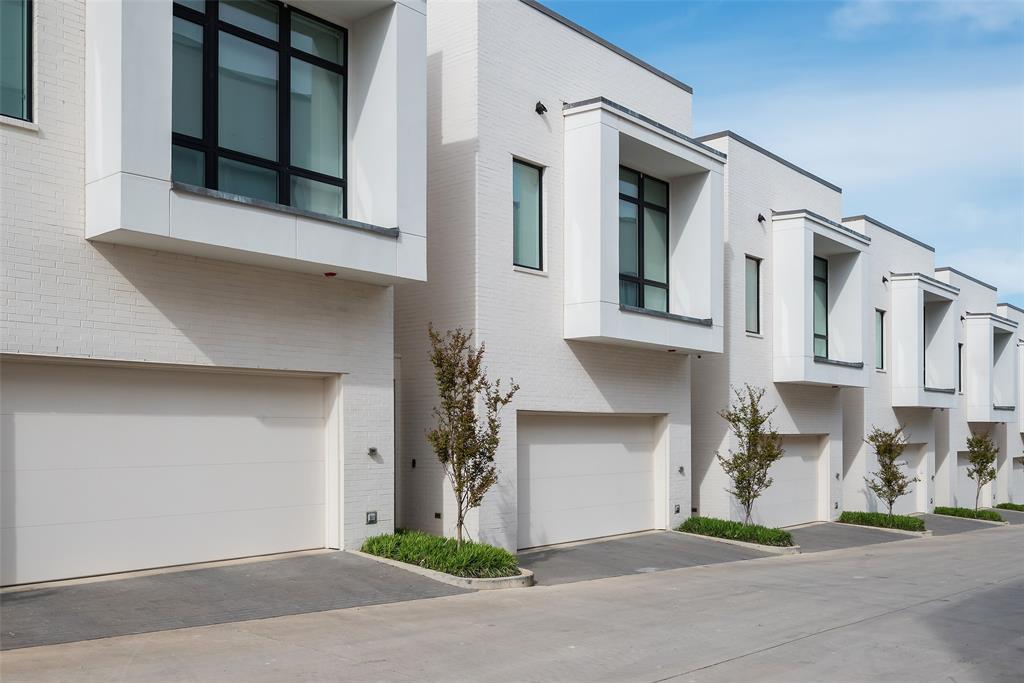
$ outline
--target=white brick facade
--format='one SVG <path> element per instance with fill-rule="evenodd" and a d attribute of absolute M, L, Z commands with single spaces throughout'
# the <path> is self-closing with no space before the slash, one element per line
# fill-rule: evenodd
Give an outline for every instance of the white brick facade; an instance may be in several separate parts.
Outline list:
<path fill-rule="evenodd" d="M 2 352 L 6 354 L 222 368 L 312 372 L 341 377 L 340 447 L 343 512 L 340 519 L 344 547 L 357 547 L 366 535 L 390 530 L 393 525 L 393 295 L 390 287 L 139 248 L 89 242 L 85 239 L 86 77 L 85 1 L 34 4 L 34 125 L 0 122 L 2 257 Z M 365 512 L 378 511 L 378 525 L 366 526 Z M 378 448 L 378 459 L 366 457 L 370 446 Z"/>

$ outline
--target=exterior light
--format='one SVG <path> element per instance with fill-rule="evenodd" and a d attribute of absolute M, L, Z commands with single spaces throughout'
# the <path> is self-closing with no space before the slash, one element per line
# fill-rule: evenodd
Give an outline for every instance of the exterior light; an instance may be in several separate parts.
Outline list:
<path fill-rule="evenodd" d="M 378 457 L 379 453 L 377 447 L 372 447 L 372 446 L 368 448 L 368 452 L 367 453 L 369 457 L 374 458 Z"/>
<path fill-rule="evenodd" d="M 885 276 L 883 274 L 882 279 L 882 283 L 885 284 L 889 282 L 889 279 Z"/>
<path fill-rule="evenodd" d="M 368 511 L 366 514 L 366 525 L 372 525 L 377 524 L 377 511 Z"/>
<path fill-rule="evenodd" d="M 767 220 L 766 219 L 760 212 L 757 216 L 757 220 L 759 223 L 763 223 Z"/>
<path fill-rule="evenodd" d="M 543 115 L 548 111 L 546 107 L 542 102 L 538 101 L 535 106 L 535 112 L 539 115 Z"/>

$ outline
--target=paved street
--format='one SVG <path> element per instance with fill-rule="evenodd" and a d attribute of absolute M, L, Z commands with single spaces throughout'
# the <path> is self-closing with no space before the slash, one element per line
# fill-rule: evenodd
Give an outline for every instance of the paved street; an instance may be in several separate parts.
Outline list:
<path fill-rule="evenodd" d="M 549 680 L 724 681 L 731 680 L 806 681 L 895 680 L 918 681 L 1020 681 L 1024 643 L 1024 526 L 1005 526 L 989 530 L 794 556 L 781 556 L 550 586 L 476 593 L 8 651 L 1 655 L 4 681 L 277 680 Z"/>

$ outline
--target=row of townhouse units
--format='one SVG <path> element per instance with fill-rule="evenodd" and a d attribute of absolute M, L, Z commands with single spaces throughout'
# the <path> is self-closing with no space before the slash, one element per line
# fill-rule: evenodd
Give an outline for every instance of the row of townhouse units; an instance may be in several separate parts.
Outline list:
<path fill-rule="evenodd" d="M 989 433 L 1000 447 L 999 475 L 982 502 L 1024 501 L 1021 406 L 1024 311 L 999 301 L 992 286 L 951 269 L 935 268 L 932 248 L 869 217 L 842 218 L 842 190 L 730 131 L 692 138 L 690 87 L 531 0 L 320 0 L 35 2 L 4 0 L 0 135 L 2 244 L 0 582 L 5 585 L 314 548 L 358 548 L 366 537 L 404 527 L 453 533 L 454 497 L 425 437 L 437 398 L 426 327 L 473 329 L 493 377 L 514 377 L 522 388 L 502 414 L 498 481 L 468 522 L 475 539 L 518 549 L 677 525 L 692 514 L 739 518 L 715 454 L 734 445 L 719 412 L 729 404 L 731 385 L 763 386 L 787 454 L 771 471 L 775 483 L 753 509 L 758 522 L 781 526 L 835 518 L 841 510 L 876 509 L 863 478 L 876 465 L 862 438 L 872 426 L 905 426 L 910 443 L 904 459 L 921 481 L 899 504 L 905 513 L 974 502 L 963 454 L 968 433 Z"/>

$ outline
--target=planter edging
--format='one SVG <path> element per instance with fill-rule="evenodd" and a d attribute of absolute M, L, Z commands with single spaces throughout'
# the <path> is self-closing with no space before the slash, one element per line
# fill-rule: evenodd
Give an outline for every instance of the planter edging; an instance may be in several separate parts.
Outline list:
<path fill-rule="evenodd" d="M 672 532 L 695 538 L 706 539 L 755 550 L 777 555 L 794 555 L 801 554 L 800 546 L 771 546 L 736 540 L 687 532 L 680 531 L 676 529 L 671 529 Z"/>
<path fill-rule="evenodd" d="M 534 585 L 534 575 L 532 571 L 520 567 L 518 576 L 490 578 L 480 578 L 460 577 L 416 565 L 355 550 L 347 550 L 352 554 L 418 574 L 449 585 L 476 590 L 488 590 L 529 587 Z"/>

